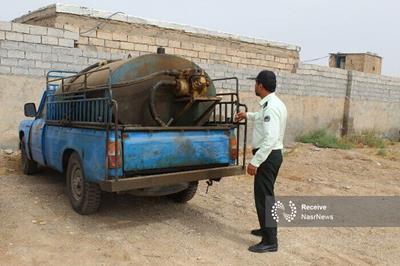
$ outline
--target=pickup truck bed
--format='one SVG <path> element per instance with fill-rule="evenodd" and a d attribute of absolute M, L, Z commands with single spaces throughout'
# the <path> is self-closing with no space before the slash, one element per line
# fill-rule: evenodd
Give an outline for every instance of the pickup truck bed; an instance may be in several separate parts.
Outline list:
<path fill-rule="evenodd" d="M 152 195 L 164 195 L 169 194 L 179 202 L 186 202 L 193 197 L 199 180 L 218 180 L 223 177 L 238 175 L 244 173 L 244 160 L 241 166 L 238 159 L 240 125 L 244 126 L 244 133 L 246 133 L 246 124 L 232 123 L 232 118 L 227 119 L 227 113 L 218 116 L 214 113 L 214 121 L 208 125 L 191 127 L 143 127 L 118 124 L 118 112 L 117 103 L 109 97 L 86 98 L 84 91 L 82 94 L 62 97 L 54 94 L 56 86 L 48 85 L 38 109 L 32 103 L 24 105 L 25 114 L 35 119 L 22 121 L 19 128 L 24 173 L 33 174 L 37 169 L 37 165 L 49 167 L 66 174 L 68 195 L 72 206 L 78 213 L 89 214 L 97 211 L 100 204 L 101 191 L 114 192 L 122 191 Z M 228 104 L 236 104 L 238 109 L 239 103 L 232 100 L 226 102 L 224 109 L 221 102 L 218 110 L 228 110 Z M 234 93 L 227 95 L 233 99 Z M 216 117 L 220 119 L 216 124 Z M 233 105 L 229 109 L 233 110 Z"/>

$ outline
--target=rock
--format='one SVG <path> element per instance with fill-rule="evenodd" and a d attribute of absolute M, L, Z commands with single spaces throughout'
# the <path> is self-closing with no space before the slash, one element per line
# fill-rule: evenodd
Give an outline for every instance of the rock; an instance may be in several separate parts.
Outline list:
<path fill-rule="evenodd" d="M 14 151 L 10 149 L 6 149 L 5 151 L 4 149 L 4 153 L 8 154 L 6 155 L 11 155 L 13 152 Z"/>
<path fill-rule="evenodd" d="M 296 143 L 292 143 L 285 145 L 285 149 L 293 150 L 294 149 L 298 146 L 297 145 Z"/>
<path fill-rule="evenodd" d="M 343 188 L 347 190 L 352 188 L 350 187 L 352 186 L 343 186 Z"/>
<path fill-rule="evenodd" d="M 314 151 L 320 151 L 323 149 L 316 147 L 312 147 L 311 150 Z"/>
<path fill-rule="evenodd" d="M 284 154 L 287 155 L 295 154 L 299 151 L 298 150 L 297 148 L 285 148 L 284 150 Z"/>
<path fill-rule="evenodd" d="M 343 158 L 347 160 L 353 160 L 357 158 L 352 154 L 346 154 Z"/>

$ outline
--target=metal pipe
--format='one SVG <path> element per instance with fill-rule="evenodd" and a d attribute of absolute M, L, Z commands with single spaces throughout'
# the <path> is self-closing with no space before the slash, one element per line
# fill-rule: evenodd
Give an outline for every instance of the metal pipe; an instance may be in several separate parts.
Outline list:
<path fill-rule="evenodd" d="M 244 151 L 243 156 L 243 168 L 245 168 L 246 158 L 246 151 L 247 147 L 246 142 L 247 144 L 247 119 L 246 119 L 243 124 L 244 124 L 244 143 L 243 147 Z M 239 104 L 239 106 L 241 106 L 245 108 L 245 112 L 249 111 L 248 110 L 247 106 L 244 104 Z"/>
<path fill-rule="evenodd" d="M 77 78 L 85 74 L 89 74 L 102 71 L 109 69 L 109 67 L 105 67 L 105 68 L 93 70 L 85 72 L 82 72 L 82 71 L 78 73 L 74 72 L 60 71 L 60 73 L 76 73 L 76 74 L 64 77 L 59 77 L 52 79 L 49 80 L 49 82 L 53 82 L 61 80 L 61 81 L 67 79 Z"/>
<path fill-rule="evenodd" d="M 151 79 L 157 76 L 161 75 L 165 75 L 175 77 L 177 77 L 183 72 L 179 70 L 164 70 L 162 71 L 156 72 L 140 78 L 128 81 L 121 83 L 114 84 L 113 83 L 112 88 L 117 88 L 134 85 Z"/>
<path fill-rule="evenodd" d="M 160 87 L 164 85 L 169 86 L 176 86 L 177 84 L 178 83 L 174 80 L 163 80 L 158 82 L 151 88 L 150 97 L 150 111 L 153 118 L 160 126 L 166 127 L 167 125 L 160 117 L 158 113 L 155 108 L 155 100 L 156 92 L 158 89 Z"/>
<path fill-rule="evenodd" d="M 111 101 L 115 109 L 115 115 L 114 128 L 115 152 L 116 162 L 115 175 L 115 180 L 118 181 L 118 118 L 119 120 L 118 111 L 118 104 L 116 100 L 113 100 Z M 119 155 L 122 156 L 122 154 Z"/>

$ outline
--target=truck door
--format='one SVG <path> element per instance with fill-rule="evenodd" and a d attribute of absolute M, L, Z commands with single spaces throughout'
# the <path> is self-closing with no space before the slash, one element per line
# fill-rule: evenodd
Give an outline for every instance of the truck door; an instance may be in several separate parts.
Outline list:
<path fill-rule="evenodd" d="M 42 165 L 46 165 L 44 153 L 44 137 L 46 126 L 45 122 L 46 106 L 46 99 L 47 94 L 46 91 L 43 95 L 41 102 L 39 106 L 38 113 L 35 120 L 32 125 L 30 132 L 30 146 L 33 159 L 35 161 Z"/>

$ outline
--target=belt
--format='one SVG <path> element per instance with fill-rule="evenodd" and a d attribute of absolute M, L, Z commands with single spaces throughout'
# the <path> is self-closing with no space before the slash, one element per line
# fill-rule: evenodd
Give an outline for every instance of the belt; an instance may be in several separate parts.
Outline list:
<path fill-rule="evenodd" d="M 255 148 L 257 149 L 252 149 L 252 154 L 255 155 L 256 153 L 259 149 L 260 148 Z M 275 149 L 277 150 L 272 150 L 272 152 L 279 151 L 281 151 L 281 149 Z"/>

